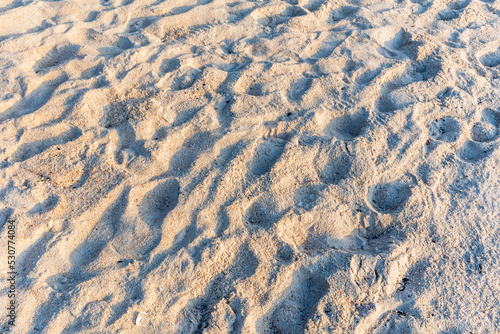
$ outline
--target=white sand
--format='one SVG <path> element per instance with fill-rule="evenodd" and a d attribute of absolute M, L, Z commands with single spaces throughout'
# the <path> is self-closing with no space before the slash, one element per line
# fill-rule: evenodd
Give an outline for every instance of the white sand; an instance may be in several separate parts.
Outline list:
<path fill-rule="evenodd" d="M 0 3 L 0 222 L 2 226 L 2 259 L 0 307 L 7 315 L 7 218 L 15 219 L 17 230 L 18 309 L 14 333 L 500 333 L 500 171 L 500 1 L 488 0 L 438 1 L 306 0 L 271 1 L 147 0 L 55 1 L 5 0 Z"/>

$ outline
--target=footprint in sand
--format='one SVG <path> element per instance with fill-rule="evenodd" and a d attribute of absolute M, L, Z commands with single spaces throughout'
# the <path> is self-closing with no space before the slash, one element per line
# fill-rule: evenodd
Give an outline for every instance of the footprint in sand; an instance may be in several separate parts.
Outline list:
<path fill-rule="evenodd" d="M 104 70 L 104 64 L 101 62 L 96 65 L 89 68 L 83 71 L 82 72 L 80 77 L 83 79 L 88 80 L 92 78 L 96 77 L 102 74 Z"/>
<path fill-rule="evenodd" d="M 113 102 L 104 106 L 103 109 L 103 115 L 99 121 L 99 125 L 105 128 L 110 128 L 118 126 L 128 120 L 130 116 L 131 111 L 131 107 L 127 103 L 127 101 L 123 101 L 119 102 Z"/>
<path fill-rule="evenodd" d="M 257 96 L 261 96 L 266 94 L 265 90 L 264 85 L 260 83 L 255 83 L 257 84 L 253 84 L 248 87 L 246 92 L 248 95 Z"/>
<path fill-rule="evenodd" d="M 449 4 L 447 8 L 441 11 L 437 14 L 437 19 L 440 20 L 445 21 L 452 20 L 459 17 L 465 8 L 470 4 L 471 0 L 459 0 L 461 1 L 456 1 Z"/>
<path fill-rule="evenodd" d="M 79 315 L 63 332 L 72 332 L 74 333 L 79 332 L 92 331 L 93 328 L 98 328 L 102 326 L 109 317 L 110 313 L 110 307 L 107 301 L 101 300 L 92 301 L 85 305 L 85 306 L 81 311 Z"/>
<path fill-rule="evenodd" d="M 171 58 L 173 59 L 163 60 L 162 62 L 159 69 L 159 74 L 160 76 L 164 76 L 167 72 L 168 73 L 172 72 L 180 68 L 181 64 L 179 59 L 175 58 Z"/>
<path fill-rule="evenodd" d="M 34 205 L 28 212 L 28 214 L 41 214 L 46 213 L 52 210 L 59 202 L 59 196 L 55 195 L 52 195 L 47 198 L 41 202 Z"/>
<path fill-rule="evenodd" d="M 458 151 L 458 155 L 463 161 L 473 163 L 478 162 L 486 158 L 491 154 L 495 147 L 491 144 L 487 144 L 470 141 L 467 141 Z"/>
<path fill-rule="evenodd" d="M 348 177 L 351 168 L 352 162 L 350 157 L 345 153 L 338 155 L 331 155 L 328 160 L 319 174 L 320 179 L 324 182 L 330 184 L 338 184 L 342 180 Z"/>
<path fill-rule="evenodd" d="M 331 16 L 333 21 L 335 22 L 343 20 L 352 17 L 358 13 L 360 9 L 360 7 L 356 6 L 343 6 L 338 8 L 333 11 Z"/>
<path fill-rule="evenodd" d="M 295 82 L 290 86 L 290 90 L 288 91 L 287 96 L 290 102 L 296 102 L 298 103 L 302 101 L 303 97 L 311 87 L 313 82 L 312 78 L 305 77 L 300 79 Z"/>
<path fill-rule="evenodd" d="M 134 33 L 142 31 L 145 28 L 157 21 L 160 17 L 161 16 L 148 16 L 150 17 L 145 17 L 135 18 L 131 19 L 127 24 L 126 31 L 128 33 Z"/>
<path fill-rule="evenodd" d="M 311 0 L 306 4 L 304 5 L 304 9 L 305 8 L 311 12 L 314 12 L 321 8 L 327 1 L 325 0 Z"/>
<path fill-rule="evenodd" d="M 296 208 L 303 209 L 307 211 L 312 210 L 317 203 L 321 197 L 321 192 L 324 188 L 324 185 L 308 185 L 301 187 L 295 192 L 295 196 L 294 200 Z"/>
<path fill-rule="evenodd" d="M 76 57 L 80 49 L 80 45 L 68 44 L 58 45 L 53 48 L 43 57 L 34 64 L 33 69 L 36 73 L 47 70 L 51 69 L 68 61 Z"/>
<path fill-rule="evenodd" d="M 247 224 L 247 226 L 257 228 L 268 228 L 274 224 L 279 218 L 279 213 L 277 212 L 276 203 L 272 199 L 263 197 L 262 198 L 255 200 L 250 206 L 245 213 L 244 220 Z"/>
<path fill-rule="evenodd" d="M 194 134 L 184 142 L 179 150 L 173 154 L 169 162 L 169 168 L 167 174 L 172 176 L 172 174 L 181 176 L 187 173 L 193 166 L 200 154 L 212 147 L 215 140 L 213 134 L 207 131 L 199 132 Z"/>
<path fill-rule="evenodd" d="M 20 253 L 18 260 L 19 267 L 23 269 L 24 274 L 19 283 L 20 287 L 26 288 L 34 278 L 30 274 L 34 271 L 39 261 L 42 257 L 49 247 L 51 239 L 53 238 L 54 234 L 53 232 L 46 232 L 36 240 L 29 245 L 27 249 Z"/>
<path fill-rule="evenodd" d="M 347 141 L 352 140 L 361 135 L 368 123 L 368 111 L 363 109 L 353 114 L 347 114 L 336 118 L 332 120 L 324 131 L 328 135 L 332 135 L 341 140 Z"/>
<path fill-rule="evenodd" d="M 122 36 L 120 36 L 114 44 L 117 47 L 122 50 L 127 50 L 133 48 L 134 45 L 130 39 L 126 37 Z"/>
<path fill-rule="evenodd" d="M 100 12 L 98 11 L 90 11 L 88 15 L 84 22 L 92 22 L 96 20 L 99 16 Z"/>
<path fill-rule="evenodd" d="M 319 179 L 326 184 L 337 184 L 348 177 L 351 171 L 352 163 L 352 159 L 345 148 L 344 142 L 337 142 L 331 147 L 329 147 L 325 150 L 320 150 L 314 164 L 316 166 Z"/>
<path fill-rule="evenodd" d="M 458 155 L 460 159 L 466 162 L 473 163 L 478 162 L 488 157 L 496 147 L 496 143 L 491 143 L 498 137 L 500 122 L 500 112 L 487 108 L 481 112 L 481 120 L 473 125 L 471 129 L 471 140 L 466 141 L 464 145 L 458 150 Z"/>
<path fill-rule="evenodd" d="M 489 142 L 494 140 L 498 137 L 500 122 L 500 112 L 487 108 L 482 111 L 481 121 L 474 124 L 471 130 L 471 139 L 476 142 Z"/>
<path fill-rule="evenodd" d="M 433 139 L 441 141 L 449 142 L 453 142 L 457 140 L 460 134 L 460 127 L 458 122 L 454 118 L 447 116 L 434 120 L 429 126 L 429 134 Z"/>
<path fill-rule="evenodd" d="M 148 254 L 158 244 L 162 237 L 161 228 L 166 216 L 177 206 L 180 189 L 177 179 L 168 179 L 154 187 L 141 197 L 143 193 L 142 187 L 132 190 L 126 187 L 117 198 L 115 202 L 111 204 L 82 244 L 73 251 L 70 257 L 73 267 L 82 267 L 88 265 L 98 258 L 103 249 L 107 247 L 109 242 L 124 259 L 134 259 Z"/>
<path fill-rule="evenodd" d="M 384 183 L 376 184 L 368 188 L 366 199 L 367 203 L 371 206 L 371 208 L 380 213 L 395 213 L 401 210 L 411 195 L 411 189 L 409 185 L 394 182 L 392 183 Z"/>
<path fill-rule="evenodd" d="M 191 300 L 182 312 L 189 315 L 183 319 L 179 327 L 183 333 L 240 333 L 242 324 L 234 320 L 241 312 L 239 303 L 233 301 L 230 308 L 227 302 L 229 301 L 227 297 L 235 291 L 235 283 L 252 277 L 255 273 L 259 264 L 259 260 L 251 249 L 247 244 L 243 244 L 236 250 L 236 254 L 232 263 L 226 271 L 218 275 L 206 285 L 205 294 Z"/>
<path fill-rule="evenodd" d="M 385 56 L 391 58 L 396 58 L 402 56 L 408 57 L 413 60 L 416 60 L 418 56 L 418 48 L 424 44 L 422 41 L 418 41 L 414 40 L 412 34 L 404 29 L 400 29 L 400 31 L 395 35 L 393 39 L 385 43 L 384 47 L 379 50 L 380 53 Z"/>
<path fill-rule="evenodd" d="M 295 17 L 307 15 L 307 12 L 299 6 L 293 6 L 293 5 L 288 7 L 280 14 L 283 16 L 292 18 Z"/>
<path fill-rule="evenodd" d="M 84 241 L 74 249 L 70 256 L 70 261 L 73 267 L 79 268 L 84 267 L 96 260 L 102 251 L 115 236 L 120 226 L 121 221 L 120 221 L 128 202 L 129 194 L 129 188 L 125 187 L 121 193 L 112 204 L 108 206 L 99 220 Z"/>
<path fill-rule="evenodd" d="M 495 67 L 499 65 L 500 65 L 500 49 L 499 47 L 496 51 L 488 53 L 480 57 L 479 59 L 482 64 L 487 67 Z"/>
<path fill-rule="evenodd" d="M 476 142 L 487 142 L 492 141 L 497 137 L 498 129 L 494 126 L 491 124 L 483 122 L 477 122 L 472 126 L 471 131 L 471 139 Z"/>
<path fill-rule="evenodd" d="M 33 130 L 32 133 L 28 133 L 27 136 L 39 138 L 38 139 L 20 144 L 15 152 L 11 156 L 12 161 L 17 162 L 24 161 L 33 157 L 56 145 L 64 145 L 79 138 L 82 132 L 79 128 L 73 127 L 68 124 L 61 124 L 47 128 L 40 131 Z M 55 135 L 49 137 L 52 131 Z"/>
<path fill-rule="evenodd" d="M 375 326 L 376 327 L 372 327 L 370 333 L 377 334 L 395 333 L 404 334 L 410 334 L 414 332 L 415 324 L 412 323 L 415 321 L 412 315 L 399 310 L 393 310 L 390 312 L 385 312 L 380 318 Z M 453 333 L 456 331 L 450 331 L 449 333 Z"/>
<path fill-rule="evenodd" d="M 138 211 L 141 219 L 151 227 L 160 227 L 167 214 L 177 206 L 180 189 L 178 181 L 174 179 L 170 179 L 160 184 L 147 193 L 140 202 Z"/>
<path fill-rule="evenodd" d="M 319 301 L 327 294 L 330 287 L 326 279 L 320 276 L 315 275 L 309 270 L 302 268 L 297 271 L 294 276 L 290 285 L 284 294 L 273 306 L 270 312 L 264 316 L 261 320 L 264 326 L 268 328 L 271 333 L 305 333 L 308 321 L 313 316 L 317 309 Z"/>
<path fill-rule="evenodd" d="M 0 122 L 30 114 L 35 112 L 44 106 L 48 102 L 59 87 L 69 79 L 68 75 L 64 73 L 52 80 L 47 80 L 43 82 L 33 91 L 5 111 L 0 112 Z"/>
<path fill-rule="evenodd" d="M 172 86 L 171 84 L 171 89 L 175 91 L 187 89 L 194 85 L 194 84 L 201 76 L 202 71 L 198 69 L 193 68 L 189 68 L 184 70 L 183 71 L 182 69 L 180 74 L 174 80 Z"/>
<path fill-rule="evenodd" d="M 162 226 L 167 215 L 177 206 L 180 192 L 180 187 L 179 182 L 175 179 L 169 179 L 156 186 L 144 195 L 139 204 L 138 211 L 139 220 L 129 220 L 125 222 L 122 230 L 118 233 L 117 237 L 113 242 L 116 249 L 122 254 L 124 258 L 135 258 L 148 255 L 159 243 L 162 237 Z"/>
<path fill-rule="evenodd" d="M 288 136 L 282 136 L 284 139 L 276 137 L 264 140 L 256 149 L 253 157 L 249 164 L 249 170 L 253 175 L 258 176 L 264 175 L 270 171 L 274 165 L 279 159 L 284 152 L 285 146 L 288 141 Z"/>
<path fill-rule="evenodd" d="M 376 102 L 376 110 L 381 113 L 391 113 L 397 110 L 402 109 L 413 104 L 422 98 L 422 91 L 427 91 L 421 86 L 425 86 L 425 82 L 432 82 L 443 70 L 443 59 L 438 55 L 432 54 L 423 59 L 412 63 L 408 68 L 412 75 L 402 76 L 390 80 L 384 84 L 380 96 Z M 407 55 L 411 55 L 412 50 L 406 50 Z M 421 93 L 416 93 L 419 89 Z"/>

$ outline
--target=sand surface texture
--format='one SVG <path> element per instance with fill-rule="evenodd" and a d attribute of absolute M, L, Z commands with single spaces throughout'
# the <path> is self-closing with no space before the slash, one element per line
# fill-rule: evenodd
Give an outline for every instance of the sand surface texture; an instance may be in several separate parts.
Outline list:
<path fill-rule="evenodd" d="M 151 0 L 51 1 L 5 0 L 0 5 L 0 217 L 2 245 L 7 245 L 7 219 L 14 219 L 17 227 L 18 313 L 13 333 L 357 333 L 498 333 L 500 329 L 500 149 L 500 1 L 360 0 L 289 0 L 283 1 Z M 7 269 L 1 269 L 0 308 L 8 305 Z M 6 268 L 6 252 L 2 252 L 2 268 Z"/>

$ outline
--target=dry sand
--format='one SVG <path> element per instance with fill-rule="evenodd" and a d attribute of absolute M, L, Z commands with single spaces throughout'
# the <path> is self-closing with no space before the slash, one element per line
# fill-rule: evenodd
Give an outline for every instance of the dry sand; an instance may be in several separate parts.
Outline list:
<path fill-rule="evenodd" d="M 0 214 L 2 244 L 0 301 L 2 326 L 7 323 L 8 287 L 7 261 L 8 219 L 16 221 L 17 317 L 14 333 L 500 333 L 500 179 L 498 170 L 500 159 L 500 1 L 354 0 L 221 1 L 217 0 L 145 0 L 57 1 L 3 0 L 0 4 Z"/>

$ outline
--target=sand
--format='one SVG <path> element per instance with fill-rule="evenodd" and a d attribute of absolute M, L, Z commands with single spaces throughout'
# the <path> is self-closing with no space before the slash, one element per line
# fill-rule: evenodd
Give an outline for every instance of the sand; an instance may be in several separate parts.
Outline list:
<path fill-rule="evenodd" d="M 487 333 L 500 332 L 500 176 L 500 2 L 492 0 L 431 1 L 423 0 L 288 0 L 284 1 L 156 0 L 47 1 L 7 0 L 0 3 L 0 216 L 2 248 L 0 299 L 2 326 L 16 333 Z M 10 220 L 16 229 L 16 326 L 7 325 L 8 286 L 7 247 Z"/>

